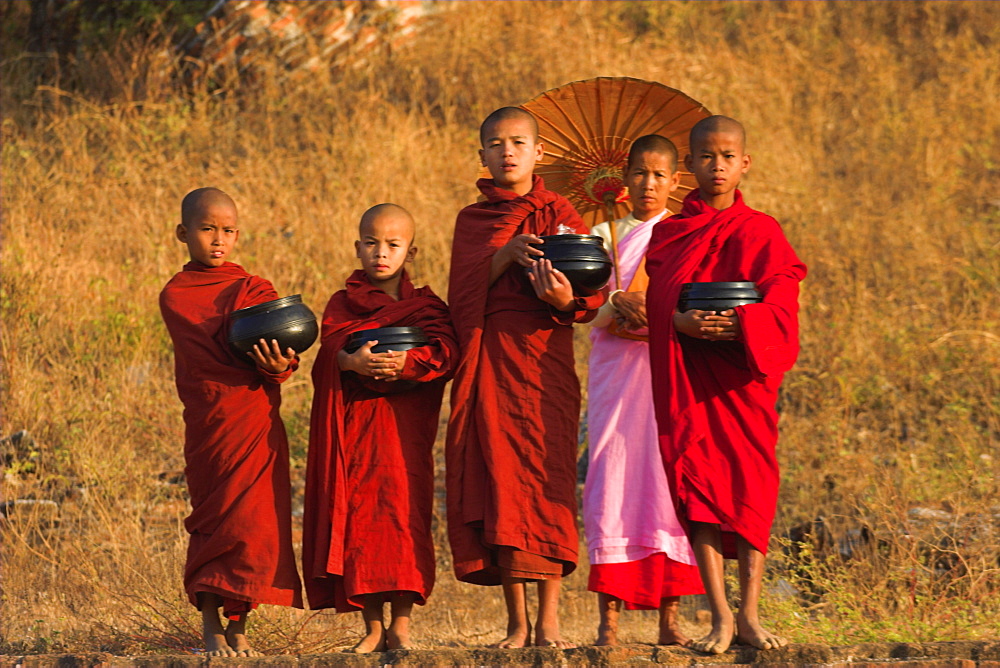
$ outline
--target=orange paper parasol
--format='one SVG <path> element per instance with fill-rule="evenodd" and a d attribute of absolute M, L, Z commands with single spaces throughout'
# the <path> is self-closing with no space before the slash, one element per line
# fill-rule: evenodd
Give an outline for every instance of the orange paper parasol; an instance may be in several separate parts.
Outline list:
<path fill-rule="evenodd" d="M 655 82 L 626 77 L 601 77 L 570 83 L 544 92 L 521 106 L 538 119 L 540 138 L 545 146 L 545 153 L 534 171 L 544 178 L 546 187 L 567 197 L 590 227 L 605 220 L 613 220 L 629 212 L 627 191 L 622 180 L 622 172 L 631 142 L 645 134 L 658 134 L 670 139 L 677 147 L 681 160 L 688 151 L 688 133 L 693 125 L 711 114 L 701 104 L 680 91 Z M 679 211 L 682 200 L 696 185 L 693 175 L 681 170 L 681 186 L 671 197 L 670 210 Z M 617 279 L 617 238 L 612 224 L 614 260 Z"/>

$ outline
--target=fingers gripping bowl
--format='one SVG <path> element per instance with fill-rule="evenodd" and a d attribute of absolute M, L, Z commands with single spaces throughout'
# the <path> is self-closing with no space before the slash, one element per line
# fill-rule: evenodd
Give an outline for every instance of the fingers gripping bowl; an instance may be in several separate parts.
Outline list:
<path fill-rule="evenodd" d="M 678 303 L 678 311 L 683 312 L 693 309 L 719 312 L 734 308 L 738 306 L 761 302 L 762 297 L 754 282 L 695 282 L 683 284 Z"/>
<path fill-rule="evenodd" d="M 273 339 L 277 340 L 282 351 L 291 348 L 299 354 L 308 349 L 316 340 L 319 330 L 315 314 L 301 301 L 301 295 L 292 295 L 234 311 L 229 314 L 229 327 L 228 342 L 234 351 L 243 359 L 262 338 L 269 343 Z"/>
<path fill-rule="evenodd" d="M 390 351 L 403 351 L 428 345 L 429 341 L 423 330 L 419 327 L 383 327 L 358 331 L 351 334 L 343 349 L 347 352 L 352 353 L 369 341 L 379 341 L 372 349 L 372 353 L 384 353 Z"/>
<path fill-rule="evenodd" d="M 562 272 L 573 287 L 575 293 L 584 296 L 593 295 L 606 285 L 612 273 L 612 262 L 604 247 L 603 239 L 596 235 L 566 234 L 542 236 L 543 244 L 530 244 L 534 248 L 543 251 L 544 257 L 552 262 L 554 268 Z"/>

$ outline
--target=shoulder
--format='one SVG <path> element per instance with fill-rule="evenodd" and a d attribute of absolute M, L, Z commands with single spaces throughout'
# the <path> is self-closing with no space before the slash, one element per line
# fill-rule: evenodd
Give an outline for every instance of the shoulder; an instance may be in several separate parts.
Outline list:
<path fill-rule="evenodd" d="M 273 289 L 273 284 L 267 279 L 257 275 L 247 274 L 246 277 L 249 286 L 256 288 L 257 287 L 261 287 Z"/>
<path fill-rule="evenodd" d="M 745 207 L 745 211 L 741 213 L 740 218 L 741 225 L 738 233 L 746 235 L 758 236 L 762 235 L 783 237 L 784 235 L 780 224 L 775 218 L 763 212 L 753 209 L 749 207 Z"/>
<path fill-rule="evenodd" d="M 425 301 L 427 305 L 447 309 L 447 306 L 443 299 L 438 296 L 429 285 L 417 288 L 415 286 L 412 294 L 406 299 L 420 299 Z"/>
<path fill-rule="evenodd" d="M 460 225 L 464 222 L 466 222 L 476 218 L 484 211 L 489 211 L 491 207 L 488 201 L 482 200 L 470 204 L 462 208 L 459 212 L 456 219 L 456 225 Z"/>
<path fill-rule="evenodd" d="M 609 222 L 603 222 L 596 225 L 590 229 L 590 234 L 600 236 L 604 241 L 606 246 L 609 246 L 611 242 L 611 228 Z"/>

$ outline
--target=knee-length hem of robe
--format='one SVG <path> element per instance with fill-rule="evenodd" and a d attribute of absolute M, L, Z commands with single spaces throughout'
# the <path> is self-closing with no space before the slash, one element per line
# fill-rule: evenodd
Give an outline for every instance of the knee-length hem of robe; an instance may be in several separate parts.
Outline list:
<path fill-rule="evenodd" d="M 629 609 L 658 609 L 662 597 L 703 593 L 691 546 L 676 513 L 660 454 L 652 398 L 647 341 L 620 337 L 602 322 L 606 316 L 592 322 L 588 385 L 588 410 L 589 462 L 583 496 L 583 517 L 591 570 L 587 589 L 623 599 Z M 667 211 L 647 221 L 640 221 L 630 214 L 614 222 L 618 229 L 619 266 L 623 289 L 645 289 L 644 255 L 654 226 Z M 592 230 L 610 244 L 609 224 L 603 223 Z"/>
<path fill-rule="evenodd" d="M 686 197 L 681 213 L 656 224 L 645 260 L 650 280 L 647 300 L 653 391 L 661 451 L 680 518 L 686 521 L 685 504 L 695 499 L 709 503 L 716 518 L 765 555 L 777 501 L 779 474 L 775 451 L 778 417 L 775 406 L 782 375 L 794 365 L 798 352 L 798 291 L 806 271 L 774 219 L 747 206 L 737 190 L 734 205 L 719 211 L 705 204 L 695 189 Z M 673 329 L 673 316 L 683 282 L 754 281 L 763 298 L 761 303 L 736 307 L 742 330 L 742 341 L 714 342 L 687 337 Z M 725 557 L 735 556 L 728 548 Z"/>
<path fill-rule="evenodd" d="M 490 286 L 489 275 L 493 254 L 513 237 L 522 233 L 556 234 L 561 223 L 579 233 L 587 233 L 586 226 L 566 199 L 544 188 L 543 180 L 535 175 L 532 190 L 523 196 L 497 187 L 489 178 L 476 183 L 486 200 L 462 209 L 456 221 L 449 282 L 449 302 L 462 354 L 451 393 L 451 414 L 446 445 L 448 529 L 456 576 L 462 581 L 486 585 L 500 584 L 501 573 L 541 579 L 567 575 L 576 567 L 578 546 L 575 487 L 580 394 L 574 363 L 572 323 L 589 319 L 604 300 L 603 294 L 577 299 L 573 312 L 557 312 L 535 296 L 522 266 L 514 264 Z"/>
<path fill-rule="evenodd" d="M 348 278 L 346 289 L 333 294 L 325 310 L 322 325 L 322 344 L 313 369 L 314 391 L 308 459 L 303 544 L 303 565 L 307 598 L 312 609 L 335 607 L 339 613 L 363 609 L 365 595 L 383 592 L 414 592 L 417 604 L 424 604 L 434 587 L 435 561 L 431 524 L 434 498 L 433 450 L 443 392 L 458 350 L 447 306 L 427 287 L 415 289 L 404 271 L 398 301 L 372 285 L 364 271 L 358 270 Z M 394 326 L 422 327 L 431 345 L 409 350 L 400 381 L 377 380 L 339 369 L 337 355 L 353 332 L 369 329 Z"/>
<path fill-rule="evenodd" d="M 173 341 L 177 390 L 184 405 L 186 478 L 193 510 L 184 523 L 190 537 L 183 582 L 191 604 L 198 606 L 198 592 L 220 595 L 227 608 L 240 607 L 231 602 L 263 603 L 303 607 L 291 536 L 291 503 L 288 443 L 280 412 L 280 384 L 296 367 L 279 374 L 264 373 L 249 360 L 238 359 L 227 344 L 229 312 L 278 298 L 271 283 L 230 262 L 215 268 L 191 261 L 167 283 L 160 295 L 161 313 Z"/>

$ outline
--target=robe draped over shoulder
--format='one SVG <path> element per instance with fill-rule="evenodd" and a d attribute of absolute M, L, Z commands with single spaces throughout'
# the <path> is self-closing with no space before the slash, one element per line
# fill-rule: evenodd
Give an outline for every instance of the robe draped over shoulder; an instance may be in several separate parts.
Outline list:
<path fill-rule="evenodd" d="M 774 219 L 745 205 L 738 190 L 733 206 L 719 211 L 703 203 L 697 189 L 686 196 L 681 213 L 655 225 L 645 262 L 650 280 L 647 298 L 653 391 L 661 451 L 679 516 L 685 520 L 690 507 L 708 506 L 717 519 L 765 555 L 777 500 L 779 473 L 775 452 L 778 416 L 775 407 L 782 375 L 794 365 L 798 352 L 798 291 L 806 271 Z M 741 341 L 712 342 L 688 337 L 674 330 L 673 316 L 683 282 L 754 281 L 763 297 L 762 303 L 736 307 L 743 333 Z"/>
<path fill-rule="evenodd" d="M 582 234 L 588 230 L 568 200 L 544 188 L 542 179 L 535 176 L 532 190 L 524 196 L 496 187 L 492 180 L 482 178 L 477 184 L 486 199 L 463 209 L 456 220 L 449 284 L 449 302 L 462 354 L 451 393 L 451 415 L 446 446 L 448 529 L 456 576 L 462 581 L 486 585 L 500 584 L 502 574 L 541 579 L 569 574 L 576 566 L 578 544 L 575 491 L 580 391 L 574 365 L 572 323 L 591 319 L 605 297 L 601 294 L 576 299 L 575 310 L 561 313 L 536 297 L 522 266 L 514 264 L 490 286 L 489 279 L 492 256 L 513 237 L 529 232 L 540 236 L 557 233 L 560 223 Z"/>
<path fill-rule="evenodd" d="M 303 564 L 307 596 L 312 609 L 335 607 L 339 613 L 362 609 L 366 594 L 394 591 L 415 592 L 418 604 L 425 604 L 435 581 L 435 559 L 431 527 L 434 487 L 433 449 L 444 388 L 459 353 L 447 306 L 427 287 L 415 289 L 404 272 L 398 301 L 373 285 L 360 269 L 348 278 L 346 289 L 333 294 L 325 310 L 322 325 L 322 344 L 313 368 L 314 388 L 307 472 L 303 546 Z M 393 326 L 421 327 L 431 344 L 409 350 L 400 381 L 377 380 L 339 369 L 337 355 L 354 331 Z"/>
<path fill-rule="evenodd" d="M 265 373 L 248 359 L 238 359 L 227 344 L 229 312 L 278 298 L 271 283 L 230 262 L 214 268 L 191 261 L 167 283 L 160 295 L 161 313 L 173 341 L 177 390 L 184 406 L 186 478 L 193 510 L 184 522 L 190 538 L 183 584 L 192 604 L 198 605 L 197 592 L 221 595 L 228 609 L 249 609 L 233 602 L 302 606 L 301 588 L 292 547 L 288 442 L 280 413 L 280 383 L 290 375 L 296 365 L 281 374 Z"/>
<path fill-rule="evenodd" d="M 628 609 L 657 609 L 664 597 L 703 593 L 703 589 L 689 542 L 676 513 L 660 454 L 651 390 L 648 344 L 643 340 L 622 337 L 609 327 L 614 309 L 604 319 L 592 321 L 588 382 L 588 416 L 589 462 L 583 497 L 583 516 L 590 563 L 589 589 L 622 599 Z M 624 288 L 645 290 L 647 278 L 643 266 L 650 235 L 660 216 L 642 222 L 630 214 L 617 221 L 619 266 Z M 593 229 L 610 245 L 610 229 L 606 222 Z"/>

